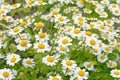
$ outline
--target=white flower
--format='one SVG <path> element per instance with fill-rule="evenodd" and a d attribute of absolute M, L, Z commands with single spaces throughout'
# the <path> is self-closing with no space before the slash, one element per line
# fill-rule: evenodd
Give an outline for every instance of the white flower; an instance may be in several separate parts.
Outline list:
<path fill-rule="evenodd" d="M 60 23 L 61 24 L 65 24 L 69 21 L 66 16 L 63 16 L 59 14 L 57 15 L 55 15 L 54 21 Z"/>
<path fill-rule="evenodd" d="M 53 66 L 56 65 L 57 61 L 58 63 L 58 57 L 60 56 L 54 56 L 56 55 L 52 56 L 48 55 L 42 58 L 42 62 L 49 66 Z"/>
<path fill-rule="evenodd" d="M 82 65 L 84 65 L 86 69 L 90 70 L 94 70 L 94 63 L 92 62 L 84 62 L 84 64 Z"/>
<path fill-rule="evenodd" d="M 114 69 L 110 71 L 110 75 L 115 78 L 120 78 L 120 70 Z"/>
<path fill-rule="evenodd" d="M 20 56 L 17 54 L 12 53 L 10 54 L 9 54 L 6 56 L 7 64 L 13 66 L 21 60 Z"/>
<path fill-rule="evenodd" d="M 46 51 L 50 51 L 51 49 L 51 48 L 48 44 L 47 42 L 37 42 L 34 44 L 34 48 L 37 49 L 37 52 L 40 53 L 42 52 L 43 53 Z"/>
<path fill-rule="evenodd" d="M 5 80 L 13 80 L 11 79 L 15 78 L 15 76 L 12 71 L 12 70 L 4 68 L 5 69 L 0 69 L 0 79 Z"/>
<path fill-rule="evenodd" d="M 110 60 L 107 62 L 107 66 L 110 68 L 115 68 L 117 66 L 117 62 L 112 60 Z"/>
<path fill-rule="evenodd" d="M 49 39 L 47 33 L 41 32 L 39 32 L 38 35 L 35 35 L 36 40 L 41 41 L 47 41 Z"/>
<path fill-rule="evenodd" d="M 73 40 L 71 39 L 70 38 L 65 36 L 66 37 L 61 37 L 59 41 L 58 39 L 58 45 L 61 46 L 67 46 L 72 45 L 71 41 Z"/>
<path fill-rule="evenodd" d="M 88 71 L 87 73 L 85 69 L 81 69 L 77 67 L 75 70 L 75 71 L 74 75 L 78 77 L 79 80 L 88 79 L 89 74 Z"/>
<path fill-rule="evenodd" d="M 102 63 L 103 63 L 108 60 L 108 59 L 107 55 L 103 54 L 99 54 L 97 57 L 98 61 Z"/>
<path fill-rule="evenodd" d="M 29 43 L 31 42 L 27 40 L 20 40 L 18 46 L 17 44 L 17 49 L 21 51 L 24 51 L 33 45 Z"/>
<path fill-rule="evenodd" d="M 67 59 L 62 60 L 62 63 L 61 63 L 63 67 L 71 68 L 75 68 L 77 65 L 75 61 Z"/>
<path fill-rule="evenodd" d="M 62 80 L 62 77 L 61 76 L 57 74 L 56 76 L 48 76 L 50 77 L 46 80 Z"/>
<path fill-rule="evenodd" d="M 29 67 L 33 68 L 35 65 L 35 63 L 32 58 L 25 58 L 27 59 L 23 59 L 22 63 L 26 68 Z"/>

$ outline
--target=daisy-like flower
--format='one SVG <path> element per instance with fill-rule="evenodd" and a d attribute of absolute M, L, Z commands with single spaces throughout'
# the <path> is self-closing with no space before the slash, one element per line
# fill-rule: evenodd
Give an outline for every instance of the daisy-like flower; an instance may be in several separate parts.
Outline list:
<path fill-rule="evenodd" d="M 25 0 L 26 4 L 25 7 L 30 7 L 35 6 L 35 1 L 33 0 Z"/>
<path fill-rule="evenodd" d="M 101 0 L 101 4 L 108 5 L 110 4 L 110 1 L 108 0 Z"/>
<path fill-rule="evenodd" d="M 62 70 L 65 75 L 72 75 L 73 74 L 73 70 L 74 68 L 62 67 Z"/>
<path fill-rule="evenodd" d="M 39 32 L 38 35 L 35 35 L 36 40 L 39 41 L 47 41 L 48 40 L 48 36 L 47 33 L 43 32 Z"/>
<path fill-rule="evenodd" d="M 11 79 L 15 78 L 14 72 L 12 70 L 4 68 L 5 69 L 0 69 L 0 79 L 5 80 L 13 80 Z"/>
<path fill-rule="evenodd" d="M 117 62 L 112 60 L 110 60 L 107 62 L 107 66 L 110 68 L 115 68 L 117 66 Z"/>
<path fill-rule="evenodd" d="M 39 29 L 38 30 L 43 28 L 44 24 L 41 22 L 37 22 L 39 23 L 34 23 L 35 27 L 35 29 Z"/>
<path fill-rule="evenodd" d="M 42 0 L 37 0 L 37 2 L 36 0 L 34 4 L 37 5 L 43 5 L 48 4 Z"/>
<path fill-rule="evenodd" d="M 63 67 L 71 68 L 75 68 L 77 65 L 75 61 L 67 59 L 62 60 L 62 63 L 61 63 Z"/>
<path fill-rule="evenodd" d="M 76 5 L 81 8 L 84 6 L 84 1 L 82 0 L 77 0 L 77 1 Z"/>
<path fill-rule="evenodd" d="M 49 56 L 51 55 L 48 55 L 44 57 L 43 56 L 42 61 L 43 63 L 49 66 L 53 66 L 57 64 L 56 63 L 58 62 L 59 55 L 55 56 L 57 55 Z"/>
<path fill-rule="evenodd" d="M 29 43 L 31 42 L 27 40 L 20 40 L 18 46 L 17 44 L 17 49 L 21 51 L 24 51 L 33 45 Z"/>
<path fill-rule="evenodd" d="M 78 80 L 88 79 L 89 74 L 88 71 L 87 73 L 85 69 L 81 69 L 77 67 L 75 70 L 75 71 L 74 75 L 78 77 Z"/>
<path fill-rule="evenodd" d="M 82 10 L 85 12 L 83 13 L 88 13 L 88 14 L 92 13 L 92 10 L 86 8 Z"/>
<path fill-rule="evenodd" d="M 114 69 L 110 71 L 110 75 L 115 78 L 120 78 L 120 70 Z"/>
<path fill-rule="evenodd" d="M 56 48 L 59 53 L 64 53 L 64 54 L 69 51 L 68 47 L 60 46 L 56 47 Z"/>
<path fill-rule="evenodd" d="M 13 66 L 21 60 L 20 56 L 17 54 L 12 53 L 10 54 L 9 54 L 6 56 L 7 64 Z"/>
<path fill-rule="evenodd" d="M 27 59 L 23 59 L 22 63 L 26 68 L 29 67 L 33 68 L 35 65 L 35 63 L 32 58 L 25 58 Z"/>
<path fill-rule="evenodd" d="M 112 13 L 116 16 L 120 16 L 120 9 L 118 8 L 119 9 L 115 8 L 117 9 L 113 9 Z"/>
<path fill-rule="evenodd" d="M 18 27 L 13 27 L 15 28 L 11 29 L 10 28 L 9 35 L 15 36 L 20 33 L 23 29 L 24 28 Z"/>
<path fill-rule="evenodd" d="M 94 63 L 92 62 L 86 62 L 88 61 L 84 62 L 84 64 L 83 64 L 85 68 L 91 71 L 92 70 L 94 70 Z"/>
<path fill-rule="evenodd" d="M 103 63 L 108 60 L 108 59 L 107 55 L 103 54 L 99 54 L 97 57 L 98 61 L 102 63 Z"/>
<path fill-rule="evenodd" d="M 58 8 L 54 8 L 56 9 L 51 10 L 50 14 L 52 15 L 56 15 L 59 14 L 60 9 Z"/>
<path fill-rule="evenodd" d="M 88 37 L 90 38 L 86 38 L 86 42 L 87 44 L 85 45 L 92 46 L 92 47 L 98 45 L 99 40 L 98 40 L 94 37 Z"/>
<path fill-rule="evenodd" d="M 105 12 L 102 12 L 100 15 L 101 18 L 107 18 L 108 16 L 109 15 Z"/>
<path fill-rule="evenodd" d="M 49 76 L 48 80 L 62 80 L 62 77 L 58 74 L 55 76 Z"/>
<path fill-rule="evenodd" d="M 81 34 L 80 28 L 76 28 L 71 31 L 71 36 L 74 38 L 80 38 Z"/>
<path fill-rule="evenodd" d="M 101 54 L 102 52 L 102 48 L 97 46 L 94 46 L 91 52 L 92 54 L 97 55 Z"/>
<path fill-rule="evenodd" d="M 63 46 L 67 46 L 72 45 L 71 41 L 73 40 L 68 37 L 64 36 L 65 37 L 61 37 L 59 41 L 58 39 L 58 45 Z"/>
<path fill-rule="evenodd" d="M 99 14 L 104 11 L 104 8 L 101 6 L 99 6 L 95 8 L 95 12 Z"/>
<path fill-rule="evenodd" d="M 15 9 L 20 7 L 21 5 L 22 4 L 19 3 L 11 5 L 11 9 Z"/>
<path fill-rule="evenodd" d="M 108 53 L 112 53 L 112 49 L 113 50 L 110 46 L 106 45 L 103 46 L 103 51 Z"/>
<path fill-rule="evenodd" d="M 54 18 L 55 22 L 57 22 L 61 24 L 65 24 L 69 21 L 66 16 L 63 16 L 59 14 L 54 16 L 56 17 Z"/>
<path fill-rule="evenodd" d="M 37 52 L 40 53 L 42 52 L 43 53 L 46 51 L 50 51 L 51 47 L 49 46 L 47 42 L 37 42 L 34 44 L 34 48 L 37 49 Z"/>

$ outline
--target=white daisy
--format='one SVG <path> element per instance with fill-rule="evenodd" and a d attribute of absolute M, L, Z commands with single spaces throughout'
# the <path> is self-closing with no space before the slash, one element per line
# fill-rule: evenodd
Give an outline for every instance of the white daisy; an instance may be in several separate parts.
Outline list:
<path fill-rule="evenodd" d="M 110 75 L 115 78 L 120 78 L 120 70 L 114 69 L 110 71 Z"/>
<path fill-rule="evenodd" d="M 0 69 L 0 79 L 5 80 L 12 80 L 14 77 L 13 72 L 9 69 L 3 68 L 5 69 Z"/>
<path fill-rule="evenodd" d="M 24 51 L 33 45 L 29 43 L 31 42 L 27 40 L 20 40 L 18 46 L 17 44 L 17 49 L 21 51 Z"/>
<path fill-rule="evenodd" d="M 40 53 L 42 52 L 43 53 L 46 51 L 50 51 L 51 49 L 51 48 L 48 44 L 47 42 L 38 42 L 34 43 L 34 48 L 37 49 L 37 52 Z"/>
<path fill-rule="evenodd" d="M 32 58 L 25 58 L 27 59 L 23 59 L 22 63 L 26 68 L 29 67 L 33 68 L 35 65 L 35 63 Z"/>
<path fill-rule="evenodd" d="M 49 66 L 53 66 L 56 65 L 56 64 L 58 61 L 59 56 L 53 55 L 55 56 L 46 55 L 48 56 L 46 56 L 42 58 L 42 62 Z"/>
<path fill-rule="evenodd" d="M 7 62 L 7 64 L 13 66 L 21 60 L 20 56 L 18 54 L 10 53 L 12 54 L 7 54 L 6 58 Z"/>

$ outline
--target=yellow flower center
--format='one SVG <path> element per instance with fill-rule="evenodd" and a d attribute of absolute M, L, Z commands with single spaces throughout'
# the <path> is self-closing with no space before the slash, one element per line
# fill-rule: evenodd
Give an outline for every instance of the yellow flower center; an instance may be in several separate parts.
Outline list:
<path fill-rule="evenodd" d="M 73 79 L 75 80 L 80 80 L 77 78 L 77 77 Z"/>
<path fill-rule="evenodd" d="M 57 10 L 53 10 L 52 13 L 53 14 L 55 15 L 59 13 L 58 12 Z"/>
<path fill-rule="evenodd" d="M 0 14 L 4 14 L 5 12 L 5 10 L 0 10 Z"/>
<path fill-rule="evenodd" d="M 13 56 L 10 61 L 10 62 L 14 63 L 16 61 L 16 57 L 14 56 Z"/>
<path fill-rule="evenodd" d="M 78 71 L 79 76 L 84 76 L 85 75 L 85 71 L 81 70 Z"/>
<path fill-rule="evenodd" d="M 92 34 L 90 31 L 86 31 L 86 35 L 91 36 Z"/>
<path fill-rule="evenodd" d="M 13 30 L 15 33 L 19 31 L 20 30 L 19 27 L 15 27 Z"/>
<path fill-rule="evenodd" d="M 63 44 L 67 44 L 68 43 L 68 39 L 63 39 L 62 42 Z"/>
<path fill-rule="evenodd" d="M 17 7 L 17 4 L 13 4 L 12 7 Z"/>
<path fill-rule="evenodd" d="M 21 25 L 23 26 L 27 24 L 28 23 L 24 21 L 20 23 L 22 24 Z"/>
<path fill-rule="evenodd" d="M 119 71 L 115 71 L 114 74 L 116 75 L 120 75 L 120 72 Z"/>
<path fill-rule="evenodd" d="M 105 47 L 106 52 L 107 51 L 110 51 L 110 48 L 109 47 Z"/>
<path fill-rule="evenodd" d="M 78 21 L 78 24 L 82 25 L 83 23 L 83 21 Z"/>
<path fill-rule="evenodd" d="M 91 45 L 95 45 L 96 43 L 96 41 L 92 39 L 92 40 L 89 41 Z"/>
<path fill-rule="evenodd" d="M 91 23 L 90 26 L 92 29 L 94 26 L 94 24 Z"/>
<path fill-rule="evenodd" d="M 64 47 L 60 47 L 61 52 L 62 51 L 65 51 L 67 49 Z"/>
<path fill-rule="evenodd" d="M 104 58 L 105 60 L 105 56 L 103 54 L 100 58 L 103 60 Z"/>
<path fill-rule="evenodd" d="M 98 49 L 94 49 L 92 50 L 96 53 L 98 53 Z"/>
<path fill-rule="evenodd" d="M 102 9 L 101 8 L 97 8 L 98 11 L 100 12 Z"/>
<path fill-rule="evenodd" d="M 105 26 L 100 26 L 101 29 L 105 29 Z"/>
<path fill-rule="evenodd" d="M 67 31 L 69 32 L 73 29 L 70 28 L 69 27 Z"/>
<path fill-rule="evenodd" d="M 70 73 L 68 72 L 71 72 L 71 69 L 67 68 L 66 71 L 66 72 Z"/>
<path fill-rule="evenodd" d="M 84 1 L 83 0 L 79 0 L 80 5 L 81 4 L 84 4 Z"/>
<path fill-rule="evenodd" d="M 38 46 L 39 49 L 44 49 L 45 47 L 46 46 L 42 43 L 39 43 Z"/>
<path fill-rule="evenodd" d="M 43 4 L 43 1 L 38 1 L 38 4 Z"/>
<path fill-rule="evenodd" d="M 26 64 L 30 65 L 31 64 L 32 64 L 31 60 L 26 60 Z"/>
<path fill-rule="evenodd" d="M 34 26 L 38 29 L 39 29 L 43 27 L 42 23 L 38 23 Z"/>
<path fill-rule="evenodd" d="M 111 22 L 111 20 L 109 19 L 107 19 L 107 23 L 110 24 Z"/>
<path fill-rule="evenodd" d="M 57 77 L 53 77 L 52 80 L 59 80 L 59 78 Z"/>
<path fill-rule="evenodd" d="M 117 10 L 113 11 L 117 14 L 119 13 L 119 10 Z"/>
<path fill-rule="evenodd" d="M 48 63 L 49 62 L 54 62 L 54 57 L 50 56 L 47 58 Z"/>
<path fill-rule="evenodd" d="M 88 64 L 87 65 L 88 68 L 92 66 L 92 64 L 90 63 Z"/>
<path fill-rule="evenodd" d="M 72 66 L 73 62 L 69 60 L 67 60 L 66 63 L 66 65 L 71 66 Z"/>
<path fill-rule="evenodd" d="M 26 46 L 28 44 L 27 40 L 23 40 L 20 42 L 20 46 Z"/>
<path fill-rule="evenodd" d="M 64 21 L 64 18 L 63 17 L 59 17 L 58 20 L 60 21 Z"/>
<path fill-rule="evenodd" d="M 41 32 L 39 35 L 40 38 L 45 38 L 46 34 L 45 36 L 45 33 Z"/>
<path fill-rule="evenodd" d="M 79 34 L 80 32 L 80 30 L 79 29 L 75 29 L 74 32 L 75 34 Z"/>
<path fill-rule="evenodd" d="M 1 33 L 0 31 L 0 37 L 4 36 L 3 35 L 2 31 Z"/>
<path fill-rule="evenodd" d="M 83 21 L 83 18 L 81 17 L 78 18 L 79 21 Z"/>
<path fill-rule="evenodd" d="M 33 4 L 33 1 L 28 1 L 27 4 L 29 5 Z"/>
<path fill-rule="evenodd" d="M 9 78 L 9 72 L 5 71 L 2 73 L 3 76 L 7 78 L 8 76 Z"/>

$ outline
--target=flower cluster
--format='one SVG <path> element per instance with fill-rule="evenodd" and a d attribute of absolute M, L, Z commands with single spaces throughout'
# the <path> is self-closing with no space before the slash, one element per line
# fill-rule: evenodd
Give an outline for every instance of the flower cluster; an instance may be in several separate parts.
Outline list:
<path fill-rule="evenodd" d="M 14 79 L 19 80 L 32 80 L 36 79 L 41 80 L 82 80 L 86 79 L 91 80 L 107 80 L 120 79 L 120 36 L 120 0 L 62 0 L 14 0 L 10 2 L 4 2 L 4 0 L 1 0 L 0 5 L 0 80 L 10 80 Z"/>

